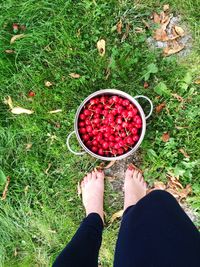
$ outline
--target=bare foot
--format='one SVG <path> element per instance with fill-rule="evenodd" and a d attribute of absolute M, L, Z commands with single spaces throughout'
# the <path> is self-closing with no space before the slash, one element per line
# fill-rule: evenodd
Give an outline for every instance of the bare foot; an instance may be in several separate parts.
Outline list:
<path fill-rule="evenodd" d="M 147 186 L 146 183 L 143 178 L 142 174 L 138 171 L 129 167 L 126 171 L 125 176 L 124 189 L 125 193 L 124 200 L 124 210 L 126 210 L 129 206 L 134 205 L 143 197 L 146 195 Z"/>
<path fill-rule="evenodd" d="M 104 186 L 104 175 L 103 171 L 101 172 L 94 172 L 94 171 L 86 175 L 81 183 L 82 196 L 83 204 L 84 206 L 86 211 L 86 215 L 88 215 L 91 213 L 98 213 L 104 222 L 103 217 L 103 206 Z"/>

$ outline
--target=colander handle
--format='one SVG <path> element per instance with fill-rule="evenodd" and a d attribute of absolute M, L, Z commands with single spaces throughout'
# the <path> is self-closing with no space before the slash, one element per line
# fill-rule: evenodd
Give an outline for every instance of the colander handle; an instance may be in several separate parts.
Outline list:
<path fill-rule="evenodd" d="M 149 102 L 150 106 L 150 111 L 148 115 L 144 117 L 147 119 L 150 117 L 153 111 L 153 104 L 151 100 L 147 97 L 143 95 L 137 95 L 139 96 L 135 96 L 134 99 L 143 98 L 147 100 Z"/>
<path fill-rule="evenodd" d="M 71 147 L 70 146 L 69 141 L 70 143 L 70 139 L 73 134 L 75 134 L 75 131 L 72 132 L 67 136 L 66 143 L 68 150 L 74 154 L 75 155 L 83 155 L 87 152 L 82 151 L 84 152 L 77 152 L 73 151 Z"/>

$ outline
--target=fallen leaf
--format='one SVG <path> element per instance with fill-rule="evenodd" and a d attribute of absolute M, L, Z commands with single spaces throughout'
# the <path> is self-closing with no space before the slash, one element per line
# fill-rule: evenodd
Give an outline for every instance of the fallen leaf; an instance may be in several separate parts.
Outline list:
<path fill-rule="evenodd" d="M 163 52 L 164 56 L 169 56 L 171 55 L 179 52 L 183 49 L 184 49 L 185 46 L 181 44 L 178 44 L 178 43 L 170 47 L 168 46 L 162 50 L 164 51 Z"/>
<path fill-rule="evenodd" d="M 200 84 L 200 79 L 198 79 L 193 82 L 196 84 Z"/>
<path fill-rule="evenodd" d="M 108 176 L 104 177 L 110 182 L 113 182 L 114 181 L 116 177 L 112 176 Z"/>
<path fill-rule="evenodd" d="M 122 26 L 123 28 L 122 20 L 120 19 L 116 26 L 117 28 L 117 33 L 120 34 L 122 33 Z"/>
<path fill-rule="evenodd" d="M 97 42 L 97 47 L 99 54 L 99 55 L 103 57 L 105 54 L 105 47 L 106 43 L 104 39 L 102 39 Z"/>
<path fill-rule="evenodd" d="M 77 187 L 77 192 L 79 199 L 82 193 L 80 182 L 78 182 Z"/>
<path fill-rule="evenodd" d="M 175 128 L 179 130 L 184 129 L 186 129 L 190 127 L 188 126 L 179 126 L 175 125 Z"/>
<path fill-rule="evenodd" d="M 180 199 L 181 202 L 182 199 L 186 199 L 186 197 L 192 193 L 192 188 L 190 184 L 186 185 L 186 188 L 182 189 L 179 193 Z"/>
<path fill-rule="evenodd" d="M 31 114 L 35 112 L 32 110 L 27 109 L 20 107 L 15 107 L 11 109 L 11 111 L 12 113 L 17 115 L 22 114 Z"/>
<path fill-rule="evenodd" d="M 119 211 L 113 214 L 110 220 L 111 223 L 113 223 L 117 218 L 121 218 L 123 214 L 124 211 L 122 210 Z"/>
<path fill-rule="evenodd" d="M 130 28 L 130 24 L 128 24 L 130 23 L 126 24 L 126 29 L 124 35 L 122 37 L 121 42 L 124 42 L 127 37 L 128 37 Z"/>
<path fill-rule="evenodd" d="M 166 22 L 167 23 L 166 27 L 168 25 L 169 21 L 169 16 L 163 11 L 161 11 L 160 15 L 161 23 L 163 26 Z"/>
<path fill-rule="evenodd" d="M 135 29 L 136 34 L 137 33 L 144 33 L 145 31 L 143 28 L 137 27 Z"/>
<path fill-rule="evenodd" d="M 165 4 L 164 6 L 163 4 L 163 11 L 165 12 L 169 10 L 169 4 Z"/>
<path fill-rule="evenodd" d="M 184 99 L 179 95 L 175 93 L 176 94 L 172 94 L 172 96 L 176 98 L 179 102 L 184 102 Z"/>
<path fill-rule="evenodd" d="M 13 104 L 12 100 L 10 96 L 8 96 L 8 97 L 4 99 L 4 103 L 8 105 L 11 110 L 13 108 Z"/>
<path fill-rule="evenodd" d="M 26 144 L 26 148 L 25 146 L 26 150 L 30 150 L 33 144 L 31 143 Z"/>
<path fill-rule="evenodd" d="M 176 33 L 181 37 L 185 36 L 184 35 L 184 31 L 180 26 L 176 26 L 175 24 L 174 28 Z"/>
<path fill-rule="evenodd" d="M 17 34 L 19 35 L 15 35 L 11 38 L 10 43 L 11 44 L 12 44 L 17 40 L 21 39 L 25 37 L 25 34 Z"/>
<path fill-rule="evenodd" d="M 73 78 L 77 79 L 81 77 L 80 74 L 75 73 L 71 73 L 68 75 L 72 78 Z"/>
<path fill-rule="evenodd" d="M 190 157 L 182 147 L 180 150 L 179 148 L 179 152 L 181 152 L 184 156 L 186 158 L 190 158 Z"/>
<path fill-rule="evenodd" d="M 5 49 L 5 53 L 10 54 L 14 54 L 15 52 L 15 51 L 11 49 L 7 49 L 6 51 Z"/>
<path fill-rule="evenodd" d="M 53 110 L 48 112 L 49 114 L 53 114 L 57 113 L 62 112 L 62 109 L 56 109 L 58 110 Z"/>
<path fill-rule="evenodd" d="M 143 86 L 145 89 L 149 87 L 149 86 L 148 82 L 145 81 L 143 85 Z"/>
<path fill-rule="evenodd" d="M 16 257 L 18 254 L 17 249 L 15 247 L 14 253 L 14 257 Z"/>
<path fill-rule="evenodd" d="M 81 29 L 79 28 L 77 32 L 77 36 L 78 38 L 81 34 Z"/>
<path fill-rule="evenodd" d="M 163 133 L 162 138 L 163 143 L 164 142 L 168 142 L 170 138 L 170 136 L 168 132 L 164 132 L 166 133 Z"/>
<path fill-rule="evenodd" d="M 142 21 L 146 28 L 149 29 L 150 29 L 150 26 L 148 22 L 147 22 L 143 19 Z"/>
<path fill-rule="evenodd" d="M 48 176 L 48 172 L 52 165 L 52 163 L 48 163 L 48 166 L 46 170 L 44 171 L 46 175 L 47 174 Z"/>
<path fill-rule="evenodd" d="M 45 86 L 48 87 L 52 86 L 53 84 L 51 82 L 47 81 L 45 81 Z"/>
<path fill-rule="evenodd" d="M 159 15 L 155 12 L 153 14 L 153 19 L 154 23 L 160 24 L 161 20 Z"/>
<path fill-rule="evenodd" d="M 28 190 L 30 186 L 28 184 L 24 189 L 25 196 L 27 196 Z"/>
<path fill-rule="evenodd" d="M 157 41 L 168 41 L 169 39 L 169 37 L 168 37 L 166 32 L 164 28 L 163 30 L 162 26 L 161 28 L 156 29 L 154 33 L 154 39 Z"/>
<path fill-rule="evenodd" d="M 167 174 L 168 180 L 169 178 L 168 184 L 167 186 L 171 188 L 173 188 L 177 190 L 179 189 L 183 189 L 183 187 L 181 183 L 179 181 L 177 176 L 176 178 L 173 174 L 169 173 Z"/>
<path fill-rule="evenodd" d="M 10 178 L 11 177 L 7 176 L 7 181 L 3 192 L 2 197 L 2 198 L 0 199 L 5 200 L 7 195 L 8 187 L 10 183 Z"/>
<path fill-rule="evenodd" d="M 154 188 L 156 189 L 165 190 L 166 188 L 166 186 L 163 182 L 159 181 L 155 181 L 154 184 Z"/>
<path fill-rule="evenodd" d="M 114 161 L 110 161 L 110 163 L 103 168 L 105 169 L 109 169 L 110 168 L 115 164 L 116 160 L 112 160 Z"/>
<path fill-rule="evenodd" d="M 162 103 L 157 106 L 156 107 L 156 113 L 160 113 L 162 110 L 166 105 L 166 103 L 164 102 Z"/>

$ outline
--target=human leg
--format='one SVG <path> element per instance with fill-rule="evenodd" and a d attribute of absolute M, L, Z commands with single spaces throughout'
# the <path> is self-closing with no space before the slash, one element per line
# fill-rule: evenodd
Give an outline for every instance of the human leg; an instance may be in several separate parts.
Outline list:
<path fill-rule="evenodd" d="M 84 219 L 76 233 L 68 245 L 64 249 L 57 258 L 52 267 L 98 267 L 98 255 L 101 244 L 103 227 L 103 204 L 104 182 L 104 174 L 99 172 L 92 172 L 85 177 L 82 182 L 81 185 L 83 199 L 83 203 L 86 210 L 87 217 Z"/>
<path fill-rule="evenodd" d="M 114 267 L 133 267 L 137 266 L 141 267 L 145 266 L 164 267 L 195 267 L 199 266 L 200 260 L 199 252 L 200 250 L 200 237 L 198 231 L 173 196 L 166 192 L 161 190 L 155 190 L 137 202 L 133 202 L 127 207 L 123 217 L 116 248 Z M 132 179 L 136 179 L 134 175 Z"/>

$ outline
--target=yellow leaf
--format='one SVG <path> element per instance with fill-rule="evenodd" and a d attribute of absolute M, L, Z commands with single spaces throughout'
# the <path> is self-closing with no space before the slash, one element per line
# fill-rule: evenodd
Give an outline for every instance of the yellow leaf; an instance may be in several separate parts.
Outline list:
<path fill-rule="evenodd" d="M 122 210 L 119 211 L 113 214 L 110 220 L 111 223 L 113 223 L 117 218 L 121 218 L 123 214 L 124 211 Z"/>
<path fill-rule="evenodd" d="M 200 84 L 200 79 L 198 79 L 193 82 L 196 84 Z"/>
<path fill-rule="evenodd" d="M 75 79 L 82 77 L 78 74 L 76 73 L 71 73 L 68 75 L 72 78 L 76 78 Z"/>
<path fill-rule="evenodd" d="M 25 37 L 25 34 L 17 34 L 19 35 L 15 35 L 11 38 L 10 43 L 11 44 L 12 44 L 17 40 Z"/>
<path fill-rule="evenodd" d="M 12 100 L 10 96 L 8 96 L 8 97 L 4 99 L 4 103 L 8 105 L 11 110 L 13 107 L 13 105 Z"/>
<path fill-rule="evenodd" d="M 53 84 L 51 82 L 47 81 L 45 81 L 45 86 L 48 87 L 52 86 Z"/>
<path fill-rule="evenodd" d="M 181 27 L 177 26 L 174 26 L 174 28 L 176 32 L 180 37 L 184 36 L 184 31 Z"/>
<path fill-rule="evenodd" d="M 49 114 L 53 114 L 57 113 L 62 112 L 62 109 L 56 109 L 58 110 L 53 110 L 48 112 Z"/>
<path fill-rule="evenodd" d="M 163 11 L 165 12 L 169 10 L 169 4 L 165 4 L 163 7 Z"/>
<path fill-rule="evenodd" d="M 99 54 L 99 55 L 103 57 L 105 54 L 105 47 L 106 43 L 104 39 L 102 39 L 97 42 L 97 47 Z"/>
<path fill-rule="evenodd" d="M 12 113 L 17 115 L 22 114 L 31 114 L 35 112 L 33 110 L 29 110 L 21 107 L 15 107 L 11 109 L 11 111 Z"/>

